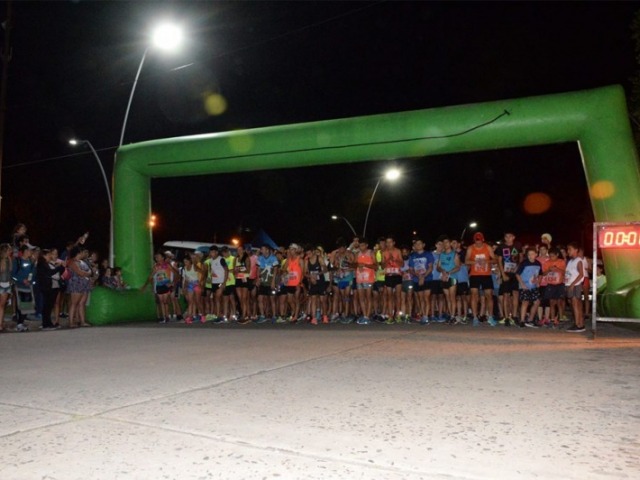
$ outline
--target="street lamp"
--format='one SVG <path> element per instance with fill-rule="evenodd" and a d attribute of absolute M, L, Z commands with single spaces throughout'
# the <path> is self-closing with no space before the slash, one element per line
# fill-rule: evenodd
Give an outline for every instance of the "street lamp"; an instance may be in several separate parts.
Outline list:
<path fill-rule="evenodd" d="M 123 145 L 124 136 L 130 109 L 132 101 L 140 74 L 148 51 L 151 46 L 155 47 L 160 50 L 171 52 L 176 50 L 182 42 L 183 36 L 182 30 L 176 25 L 164 23 L 156 27 L 152 33 L 152 44 L 145 49 L 136 74 L 129 98 L 122 127 L 119 146 Z"/>
<path fill-rule="evenodd" d="M 157 216 L 154 214 L 152 214 L 149 219 L 149 220 L 148 224 L 151 229 L 155 228 L 157 224 Z"/>
<path fill-rule="evenodd" d="M 368 220 L 369 215 L 374 197 L 377 190 L 382 180 L 385 179 L 389 181 L 395 181 L 400 177 L 401 173 L 397 168 L 391 168 L 387 170 L 383 176 L 379 178 L 370 199 L 364 224 L 363 233 L 363 237 L 366 237 L 366 231 Z"/>
<path fill-rule="evenodd" d="M 113 219 L 113 206 L 110 188 L 109 187 L 109 183 L 104 169 L 100 159 L 95 149 L 89 140 L 70 139 L 69 142 L 70 145 L 75 146 L 86 144 L 91 151 L 100 169 L 104 182 L 109 204 L 110 216 L 110 226 Z M 113 259 L 112 250 L 112 244 L 110 243 L 109 257 L 111 265 L 114 265 L 111 263 Z"/>
<path fill-rule="evenodd" d="M 465 226 L 464 228 L 461 235 L 460 240 L 462 241 L 466 232 L 467 228 L 475 229 L 478 225 L 476 222 L 472 222 Z"/>
<path fill-rule="evenodd" d="M 336 220 L 341 219 L 345 221 L 353 233 L 354 237 L 357 237 L 357 234 L 354 228 L 347 218 L 343 216 L 337 215 L 332 215 L 331 218 L 332 220 Z"/>
<path fill-rule="evenodd" d="M 128 118 L 133 98 L 141 71 L 145 61 L 147 53 L 151 46 L 164 51 L 175 51 L 181 43 L 183 38 L 182 30 L 176 25 L 164 23 L 157 26 L 153 31 L 151 37 L 151 44 L 144 50 L 131 90 L 126 109 L 120 137 L 119 146 L 123 146 L 124 137 Z M 110 264 L 114 265 L 114 220 L 112 215 L 110 224 L 109 255 Z M 115 175 L 115 170 L 117 157 L 114 158 L 113 171 Z"/>

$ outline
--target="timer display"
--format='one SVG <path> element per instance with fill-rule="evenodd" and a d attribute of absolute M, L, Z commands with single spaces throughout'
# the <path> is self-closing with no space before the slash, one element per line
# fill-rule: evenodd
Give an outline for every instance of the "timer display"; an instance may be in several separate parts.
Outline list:
<path fill-rule="evenodd" d="M 630 224 L 632 225 L 616 226 L 603 226 L 598 229 L 598 246 L 602 249 L 640 249 L 640 225 L 636 224 Z"/>

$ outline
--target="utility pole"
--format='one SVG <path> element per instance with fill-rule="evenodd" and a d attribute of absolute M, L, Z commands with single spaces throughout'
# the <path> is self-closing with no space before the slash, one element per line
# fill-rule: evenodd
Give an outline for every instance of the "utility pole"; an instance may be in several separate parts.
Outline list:
<path fill-rule="evenodd" d="M 0 88 L 0 218 L 1 216 L 2 192 L 2 172 L 4 156 L 5 123 L 6 111 L 6 102 L 8 78 L 8 68 L 11 57 L 11 52 L 10 39 L 12 24 L 12 0 L 7 0 L 6 18 L 3 24 L 4 30 L 4 43 L 2 53 L 2 72 Z"/>

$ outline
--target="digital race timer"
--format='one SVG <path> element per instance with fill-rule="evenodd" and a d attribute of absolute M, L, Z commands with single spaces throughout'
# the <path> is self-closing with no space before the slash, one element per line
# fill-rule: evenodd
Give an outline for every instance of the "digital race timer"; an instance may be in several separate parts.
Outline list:
<path fill-rule="evenodd" d="M 602 249 L 640 249 L 640 224 L 628 224 L 630 225 L 616 226 L 600 226 L 598 229 L 598 247 Z"/>

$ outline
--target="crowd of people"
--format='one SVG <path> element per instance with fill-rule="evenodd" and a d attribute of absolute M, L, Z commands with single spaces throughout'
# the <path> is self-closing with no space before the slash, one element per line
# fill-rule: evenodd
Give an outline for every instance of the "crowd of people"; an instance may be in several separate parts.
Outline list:
<path fill-rule="evenodd" d="M 86 317 L 86 306 L 93 288 L 98 285 L 119 289 L 127 288 L 122 279 L 120 269 L 110 269 L 106 260 L 100 264 L 97 252 L 90 251 L 84 246 L 90 234 L 86 232 L 76 240 L 67 242 L 66 248 L 60 253 L 57 248 L 42 249 L 31 244 L 25 224 L 17 224 L 14 229 L 10 243 L 0 244 L 0 332 L 4 330 L 4 320 L 8 307 L 13 311 L 12 318 L 16 325 L 14 331 L 25 332 L 29 330 L 25 320 L 41 321 L 41 330 L 50 331 L 64 327 L 73 328 L 91 326 Z"/>
<path fill-rule="evenodd" d="M 349 243 L 340 238 L 332 251 L 326 252 L 322 246 L 292 244 L 286 249 L 263 245 L 258 249 L 248 245 L 238 247 L 236 252 L 227 247 L 212 246 L 207 255 L 199 251 L 191 252 L 179 261 L 171 251 L 156 253 L 153 267 L 143 289 L 153 285 L 159 321 L 163 323 L 174 321 L 228 323 L 289 323 L 308 322 L 312 324 L 339 322 L 366 325 L 374 321 L 388 324 L 417 322 L 424 325 L 434 322 L 478 325 L 558 328 L 572 316 L 572 324 L 565 327 L 567 332 L 582 332 L 590 309 L 589 292 L 591 264 L 577 243 L 553 246 L 551 234 L 543 234 L 538 245 L 524 247 L 517 242 L 514 232 L 506 232 L 502 241 L 489 244 L 479 231 L 473 237 L 473 243 L 466 248 L 456 239 L 443 234 L 429 247 L 423 239 L 415 238 L 411 245 L 397 246 L 393 236 L 381 237 L 374 243 L 364 238 L 355 238 Z M 605 282 L 602 266 L 598 266 L 598 282 Z M 187 301 L 184 315 L 179 301 L 182 296 Z"/>
<path fill-rule="evenodd" d="M 430 246 L 422 238 L 414 238 L 411 245 L 397 245 L 393 236 L 381 237 L 374 243 L 364 238 L 354 238 L 351 243 L 339 238 L 333 250 L 327 251 L 321 246 L 292 244 L 287 248 L 240 246 L 236 249 L 213 245 L 208 252 L 194 251 L 179 259 L 170 251 L 156 253 L 154 266 L 142 290 L 152 285 L 160 322 L 266 323 L 356 323 L 366 325 L 375 321 L 388 324 L 416 322 L 425 325 L 434 322 L 456 324 L 558 328 L 572 318 L 571 325 L 565 325 L 568 332 L 583 332 L 590 308 L 589 293 L 592 264 L 577 243 L 553 246 L 551 234 L 543 233 L 538 244 L 521 246 L 513 232 L 506 232 L 500 242 L 488 243 L 479 231 L 473 237 L 473 243 L 465 248 L 461 241 L 443 234 Z M 59 253 L 57 249 L 41 249 L 31 244 L 25 224 L 17 224 L 10 242 L 0 245 L 0 332 L 4 329 L 5 313 L 10 304 L 17 331 L 28 331 L 25 319 L 42 320 L 41 330 L 51 331 L 65 326 L 71 328 L 91 326 L 86 315 L 86 306 L 95 285 L 122 291 L 129 288 L 122 278 L 122 271 L 86 248 L 87 232 Z M 601 265 L 597 265 L 598 288 L 602 288 L 606 279 Z"/>

